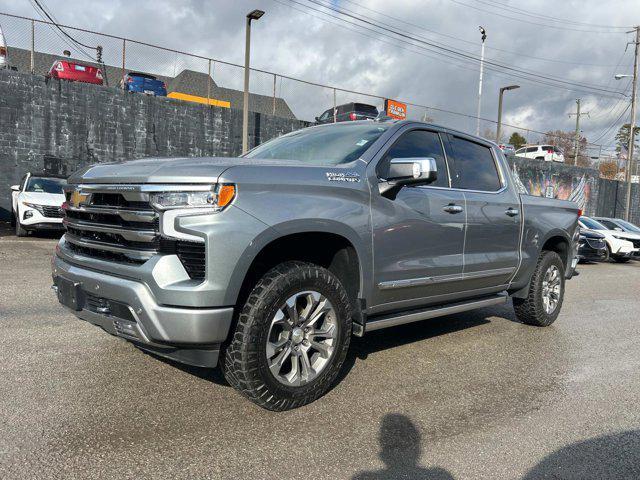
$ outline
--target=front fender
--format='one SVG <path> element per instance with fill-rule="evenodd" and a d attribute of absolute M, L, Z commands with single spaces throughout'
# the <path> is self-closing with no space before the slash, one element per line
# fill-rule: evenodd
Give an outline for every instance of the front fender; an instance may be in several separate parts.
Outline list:
<path fill-rule="evenodd" d="M 242 252 L 230 277 L 225 300 L 227 305 L 236 304 L 244 280 L 253 262 L 263 249 L 274 241 L 293 234 L 312 233 L 327 233 L 337 235 L 346 239 L 354 248 L 358 257 L 360 276 L 360 284 L 362 288 L 360 296 L 366 295 L 366 285 L 371 285 L 371 272 L 368 266 L 372 265 L 370 242 L 364 242 L 360 235 L 354 229 L 339 221 L 324 219 L 297 219 L 279 223 L 268 227 L 258 233 Z"/>

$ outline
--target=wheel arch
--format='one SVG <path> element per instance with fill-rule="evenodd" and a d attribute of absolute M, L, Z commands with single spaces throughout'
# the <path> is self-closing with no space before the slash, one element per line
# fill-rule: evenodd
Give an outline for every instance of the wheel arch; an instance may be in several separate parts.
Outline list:
<path fill-rule="evenodd" d="M 292 221 L 271 227 L 257 236 L 245 250 L 242 256 L 242 262 L 238 264 L 229 282 L 229 304 L 241 305 L 244 301 L 259 278 L 271 268 L 279 263 L 289 260 L 311 261 L 328 269 L 340 279 L 353 302 L 366 295 L 365 288 L 369 272 L 365 265 L 371 265 L 370 250 L 363 248 L 363 240 L 356 231 L 340 222 L 324 219 L 313 221 L 306 220 Z"/>

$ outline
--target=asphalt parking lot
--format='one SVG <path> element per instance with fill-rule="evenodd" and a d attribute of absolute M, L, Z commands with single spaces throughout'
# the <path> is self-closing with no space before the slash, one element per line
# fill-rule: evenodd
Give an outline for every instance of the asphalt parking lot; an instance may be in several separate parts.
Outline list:
<path fill-rule="evenodd" d="M 517 324 L 510 306 L 486 309 L 379 332 L 355 340 L 340 383 L 324 398 L 298 410 L 282 413 L 267 412 L 246 401 L 227 385 L 217 371 L 184 367 L 153 357 L 79 320 L 59 306 L 50 289 L 50 260 L 56 240 L 49 238 L 17 239 L 4 229 L 0 241 L 0 478 L 74 478 L 393 479 L 640 478 L 640 263 L 583 265 L 579 276 L 569 282 L 562 314 L 552 327 L 542 329 Z"/>

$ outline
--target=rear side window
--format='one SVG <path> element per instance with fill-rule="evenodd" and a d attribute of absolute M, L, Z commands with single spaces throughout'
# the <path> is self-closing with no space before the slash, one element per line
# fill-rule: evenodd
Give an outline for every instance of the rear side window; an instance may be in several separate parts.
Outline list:
<path fill-rule="evenodd" d="M 450 142 L 454 159 L 455 173 L 452 178 L 452 187 L 457 188 L 470 190 L 489 191 L 496 191 L 500 189 L 501 185 L 500 179 L 493 156 L 491 152 L 490 148 L 458 137 L 452 136 Z"/>
<path fill-rule="evenodd" d="M 371 105 L 365 104 L 355 104 L 354 109 L 355 111 L 370 114 L 377 115 L 378 112 L 376 107 Z"/>
<path fill-rule="evenodd" d="M 430 157 L 435 159 L 437 170 L 437 179 L 429 186 L 449 187 L 448 172 L 446 162 L 439 135 L 435 132 L 423 130 L 413 130 L 403 134 L 389 149 L 382 161 L 378 164 L 377 171 L 379 177 L 384 178 L 388 171 L 390 160 L 396 158 L 421 158 Z"/>
<path fill-rule="evenodd" d="M 527 153 L 531 153 L 536 152 L 538 151 L 538 147 L 528 147 L 526 150 Z"/>

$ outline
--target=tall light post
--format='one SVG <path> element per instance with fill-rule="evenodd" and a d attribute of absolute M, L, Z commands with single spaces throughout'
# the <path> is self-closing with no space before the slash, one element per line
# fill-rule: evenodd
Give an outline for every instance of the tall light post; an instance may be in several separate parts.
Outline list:
<path fill-rule="evenodd" d="M 512 90 L 520 88 L 520 85 L 511 85 L 500 88 L 499 93 L 498 117 L 497 122 L 496 139 L 496 143 L 500 143 L 501 129 L 502 111 L 503 99 L 503 95 L 505 91 Z"/>
<path fill-rule="evenodd" d="M 245 54 L 244 81 L 243 112 L 242 152 L 243 153 L 248 152 L 248 125 L 249 103 L 249 98 L 250 52 L 250 43 L 251 21 L 260 19 L 264 14 L 266 12 L 256 9 L 246 15 L 246 31 Z"/>
<path fill-rule="evenodd" d="M 477 122 L 476 135 L 479 136 L 480 134 L 480 126 L 481 104 L 482 89 L 483 75 L 484 59 L 485 45 L 485 41 L 487 37 L 486 31 L 483 26 L 479 26 L 479 30 L 481 34 L 482 45 L 481 50 L 480 68 L 479 83 L 478 95 L 477 116 Z"/>
<path fill-rule="evenodd" d="M 635 123 L 637 95 L 638 64 L 640 52 L 640 25 L 635 28 L 635 50 L 633 71 L 633 75 L 628 75 L 616 74 L 614 78 L 617 80 L 627 77 L 633 77 L 632 85 L 631 104 L 631 113 L 629 139 L 627 151 L 627 162 L 625 174 L 625 179 L 627 183 L 627 190 L 625 210 L 625 220 L 630 221 L 631 196 L 632 190 L 631 175 L 633 163 L 634 146 L 635 138 Z"/>

